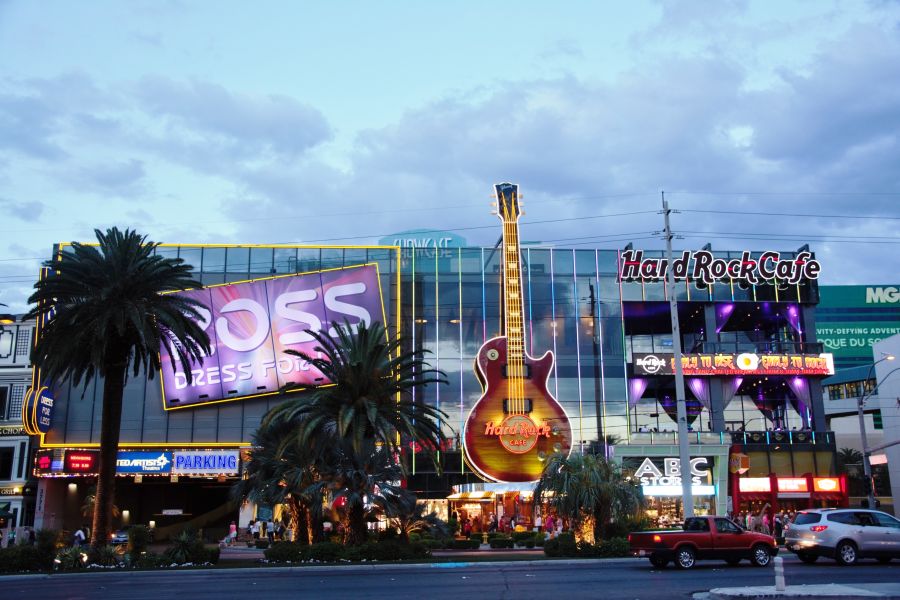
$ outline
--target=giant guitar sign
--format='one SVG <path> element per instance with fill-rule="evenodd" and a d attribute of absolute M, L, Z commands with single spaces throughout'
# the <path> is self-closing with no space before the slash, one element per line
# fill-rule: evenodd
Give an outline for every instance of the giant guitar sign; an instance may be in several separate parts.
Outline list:
<path fill-rule="evenodd" d="M 567 456 L 571 451 L 572 433 L 568 418 L 563 408 L 548 390 L 547 381 L 554 364 L 554 355 L 549 351 L 536 360 L 525 351 L 523 298 L 520 271 L 520 255 L 518 229 L 519 207 L 517 185 L 504 183 L 495 186 L 498 203 L 498 213 L 503 224 L 503 278 L 505 317 L 505 335 L 487 340 L 479 350 L 475 363 L 476 372 L 483 389 L 483 395 L 470 411 L 464 429 L 464 446 L 467 463 L 485 479 L 501 482 L 526 482 L 538 480 L 548 458 L 555 453 Z"/>

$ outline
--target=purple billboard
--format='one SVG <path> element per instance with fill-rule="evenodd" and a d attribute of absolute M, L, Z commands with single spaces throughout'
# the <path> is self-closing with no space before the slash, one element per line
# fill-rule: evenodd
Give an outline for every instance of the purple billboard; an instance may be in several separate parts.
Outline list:
<path fill-rule="evenodd" d="M 212 351 L 200 364 L 190 365 L 193 381 L 189 384 L 181 365 L 173 363 L 165 349 L 161 349 L 161 374 L 164 406 L 167 410 L 275 393 L 288 383 L 311 386 L 329 383 L 319 371 L 300 358 L 286 354 L 284 350 L 291 349 L 311 354 L 317 343 L 307 331 L 323 331 L 333 321 L 355 325 L 360 322 L 385 321 L 377 265 L 368 264 L 343 269 L 271 278 L 205 288 L 179 293 L 200 300 L 209 310 L 200 310 L 203 320 L 199 323 L 210 336 Z"/>

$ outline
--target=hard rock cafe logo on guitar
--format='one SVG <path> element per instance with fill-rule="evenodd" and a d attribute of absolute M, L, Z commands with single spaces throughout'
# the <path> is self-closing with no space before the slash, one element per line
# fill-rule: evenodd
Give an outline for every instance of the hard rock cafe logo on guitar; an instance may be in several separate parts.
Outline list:
<path fill-rule="evenodd" d="M 551 428 L 549 424 L 536 425 L 531 418 L 525 415 L 511 415 L 500 424 L 496 426 L 492 420 L 486 424 L 484 436 L 497 436 L 501 444 L 507 451 L 517 454 L 523 454 L 529 451 L 534 447 L 541 436 L 549 438 L 551 433 Z"/>

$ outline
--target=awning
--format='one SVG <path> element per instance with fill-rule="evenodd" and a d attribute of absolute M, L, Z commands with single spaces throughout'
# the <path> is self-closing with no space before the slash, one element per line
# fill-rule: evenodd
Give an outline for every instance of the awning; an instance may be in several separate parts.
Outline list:
<path fill-rule="evenodd" d="M 491 491 L 479 491 L 477 492 L 461 492 L 455 493 L 447 497 L 448 500 L 455 501 L 482 501 L 486 502 L 493 501 L 495 493 Z"/>

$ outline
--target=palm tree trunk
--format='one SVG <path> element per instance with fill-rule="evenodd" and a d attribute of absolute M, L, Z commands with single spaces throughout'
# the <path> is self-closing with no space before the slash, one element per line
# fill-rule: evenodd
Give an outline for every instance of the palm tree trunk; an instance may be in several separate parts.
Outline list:
<path fill-rule="evenodd" d="M 365 512 L 363 504 L 359 501 L 352 504 L 349 511 L 349 536 L 347 541 L 349 545 L 358 545 L 367 542 L 367 530 L 365 518 Z"/>
<path fill-rule="evenodd" d="M 92 538 L 91 543 L 94 548 L 99 548 L 108 544 L 112 527 L 113 507 L 115 500 L 115 486 L 116 464 L 119 441 L 126 364 L 109 364 L 106 368 L 106 374 L 104 382 L 98 474 L 92 524 Z"/>
<path fill-rule="evenodd" d="M 321 498 L 317 497 L 318 504 L 314 503 L 308 506 L 309 529 L 311 533 L 310 537 L 313 544 L 325 541 L 324 536 L 321 503 Z"/>

